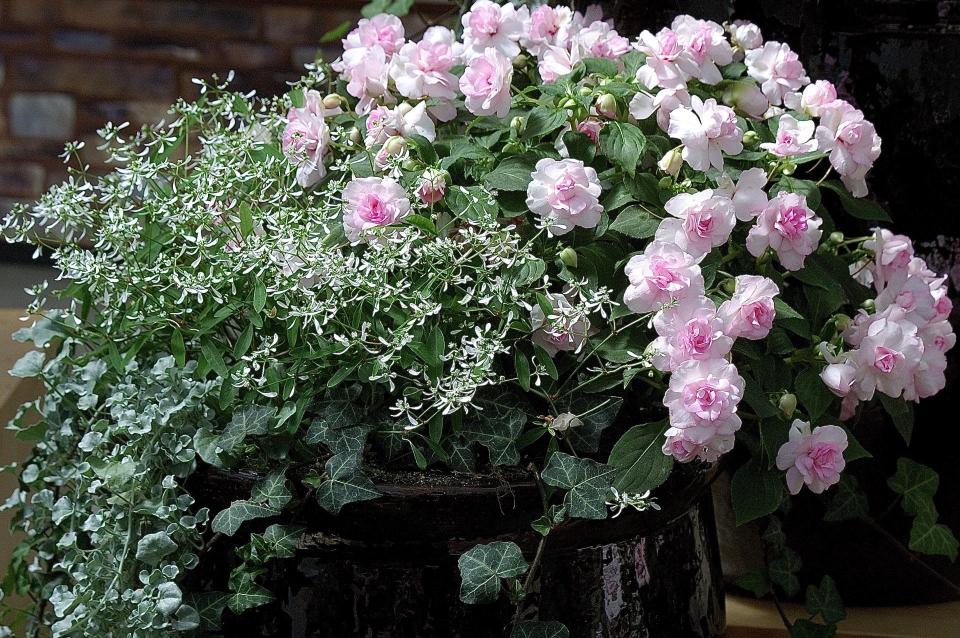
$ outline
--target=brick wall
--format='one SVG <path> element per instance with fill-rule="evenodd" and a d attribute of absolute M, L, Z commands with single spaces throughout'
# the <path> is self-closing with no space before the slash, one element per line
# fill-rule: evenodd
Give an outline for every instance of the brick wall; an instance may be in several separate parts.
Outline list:
<path fill-rule="evenodd" d="M 265 93 L 283 92 L 286 81 L 296 78 L 303 64 L 313 59 L 318 50 L 331 60 L 338 52 L 338 45 L 319 45 L 321 35 L 345 21 L 357 21 L 362 0 L 275 0 L 0 0 L 0 215 L 15 201 L 35 199 L 48 185 L 62 180 L 65 174 L 58 156 L 65 140 L 91 139 L 106 121 L 129 121 L 134 125 L 159 120 L 176 97 L 194 95 L 195 88 L 190 79 L 235 70 L 237 88 Z M 416 10 L 406 19 L 408 32 L 414 32 L 449 7 L 443 0 L 418 1 Z"/>

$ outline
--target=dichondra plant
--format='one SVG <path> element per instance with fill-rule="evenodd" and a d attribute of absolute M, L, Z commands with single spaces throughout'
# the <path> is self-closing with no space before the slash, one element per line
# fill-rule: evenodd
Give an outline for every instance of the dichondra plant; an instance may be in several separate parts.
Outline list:
<path fill-rule="evenodd" d="M 228 82 L 200 82 L 200 99 L 175 103 L 166 122 L 132 131 L 110 124 L 100 131 L 113 171 L 95 175 L 83 161 L 83 144 L 67 145 L 68 180 L 6 218 L 7 235 L 52 255 L 67 286 L 53 295 L 40 285 L 29 311 L 35 320 L 14 336 L 39 348 L 18 361 L 11 374 L 42 379 L 47 392 L 22 407 L 9 427 L 36 444 L 30 458 L 14 466 L 21 484 L 6 503 L 24 534 L 3 583 L 3 592 L 29 595 L 29 609 L 7 610 L 8 619 L 27 635 L 152 637 L 215 630 L 223 613 L 240 614 L 274 597 L 258 579 L 270 561 L 294 556 L 302 529 L 286 523 L 284 513 L 310 497 L 332 513 L 380 494 L 368 468 L 490 473 L 495 466 L 531 467 L 549 499 L 534 526 L 544 537 L 573 516 L 596 519 L 657 506 L 657 490 L 677 463 L 713 464 L 735 449 L 743 453 L 731 483 L 738 522 L 766 517 L 770 571 L 751 579 L 755 590 L 797 593 L 799 560 L 786 543 L 776 516 L 786 491 L 826 492 L 828 521 L 867 516 L 866 503 L 845 465 L 870 455 L 854 438 L 864 410 L 879 402 L 909 438 L 912 403 L 944 388 L 945 352 L 955 344 L 946 285 L 914 252 L 910 239 L 886 229 L 887 215 L 867 199 L 866 177 L 882 146 L 873 125 L 827 81 L 812 82 L 787 44 L 763 40 L 756 24 L 718 24 L 680 15 L 669 27 L 628 41 L 596 12 L 480 1 L 466 8 L 455 30 L 435 25 L 409 38 L 396 15 L 370 15 L 344 37 L 344 53 L 331 67 L 317 62 L 286 95 L 266 99 L 230 91 Z M 461 556 L 463 602 L 493 602 L 507 589 L 519 606 L 513 635 L 567 635 L 558 622 L 531 619 L 521 583 L 537 564 L 511 542 L 476 546 Z M 933 470 L 903 458 L 889 484 L 913 519 L 910 549 L 956 557 L 957 540 L 937 519 Z M 261 479 L 248 497 L 212 513 L 189 495 L 188 476 L 206 467 L 255 471 Z M 242 528 L 252 533 L 238 548 L 231 577 L 212 592 L 189 587 L 212 545 L 226 542 Z M 828 577 L 810 592 L 811 618 L 795 621 L 794 631 L 820 631 L 843 615 Z"/>

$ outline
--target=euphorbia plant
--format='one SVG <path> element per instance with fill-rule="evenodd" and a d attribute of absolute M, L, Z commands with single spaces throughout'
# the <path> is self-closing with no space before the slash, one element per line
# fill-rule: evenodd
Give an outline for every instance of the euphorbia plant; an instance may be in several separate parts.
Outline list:
<path fill-rule="evenodd" d="M 271 520 L 308 497 L 332 512 L 379 494 L 366 468 L 488 472 L 497 465 L 528 467 L 549 497 L 535 527 L 544 537 L 574 516 L 601 519 L 627 508 L 649 508 L 675 463 L 712 464 L 735 448 L 748 452 L 732 480 L 734 508 L 741 522 L 773 514 L 788 492 L 840 493 L 827 510 L 834 519 L 866 514 L 844 465 L 869 455 L 853 438 L 863 404 L 879 399 L 903 429 L 909 426 L 910 403 L 943 389 L 946 351 L 955 344 L 945 283 L 914 255 L 910 239 L 874 225 L 889 220 L 866 196 L 866 174 L 880 153 L 880 138 L 866 119 L 826 81 L 811 82 L 788 45 L 764 40 L 752 23 L 721 25 L 680 15 L 669 28 L 628 41 L 594 10 L 500 5 L 483 0 L 466 9 L 456 30 L 436 25 L 408 40 L 399 18 L 381 13 L 364 20 L 343 39 L 344 54 L 331 68 L 318 62 L 286 96 L 265 100 L 229 91 L 226 83 L 202 83 L 200 100 L 175 104 L 168 122 L 129 135 L 116 125 L 100 131 L 115 171 L 99 178 L 80 160 L 80 144 L 67 146 L 70 180 L 7 218 L 11 237 L 49 249 L 67 281 L 65 310 L 47 309 L 42 287 L 29 311 L 43 318 L 15 335 L 42 348 L 16 363 L 14 375 L 43 378 L 47 396 L 24 406 L 11 426 L 38 444 L 20 470 L 20 489 L 8 500 L 26 537 L 16 554 L 3 589 L 34 595 L 27 631 L 49 624 L 55 636 L 162 635 L 216 626 L 225 607 L 238 614 L 272 599 L 257 579 L 268 561 L 293 555 L 301 529 Z M 519 607 L 514 635 L 562 626 L 525 620 L 522 580 L 536 571 L 511 542 L 477 546 L 461 557 L 464 602 L 494 601 L 506 582 Z M 936 519 L 925 467 L 904 459 L 891 484 L 915 519 L 910 548 L 955 556 L 956 540 Z M 215 513 L 195 506 L 184 481 L 201 465 L 258 470 L 263 478 L 249 497 Z M 203 568 L 206 549 L 245 526 L 254 530 L 222 592 L 183 591 L 185 572 Z M 768 528 L 773 585 L 794 594 L 797 564 L 774 521 Z M 837 618 L 831 581 L 824 581 L 813 608 L 828 624 Z M 652 414 L 648 423 L 629 422 L 625 402 Z M 288 486 L 296 478 L 310 486 L 307 495 Z M 816 631 L 812 620 L 800 620 L 796 631 Z M 753 584 L 762 591 L 772 586 L 763 574 Z"/>

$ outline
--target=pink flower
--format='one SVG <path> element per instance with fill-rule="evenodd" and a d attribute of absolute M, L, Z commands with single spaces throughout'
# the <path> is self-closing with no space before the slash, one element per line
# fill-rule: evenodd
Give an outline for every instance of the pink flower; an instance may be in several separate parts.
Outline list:
<path fill-rule="evenodd" d="M 557 46 L 550 46 L 541 54 L 538 66 L 538 71 L 543 82 L 552 82 L 570 73 L 575 65 L 580 60 L 579 51 L 571 51 L 565 48 Z"/>
<path fill-rule="evenodd" d="M 548 47 L 557 46 L 565 47 L 570 36 L 570 28 L 573 21 L 573 12 L 567 7 L 552 7 L 548 5 L 540 5 L 531 11 L 529 21 L 520 39 L 520 44 L 533 55 L 540 56 Z"/>
<path fill-rule="evenodd" d="M 723 96 L 724 103 L 734 107 L 743 114 L 755 119 L 763 119 L 767 116 L 770 109 L 770 102 L 756 83 L 751 80 L 730 81 L 726 86 Z"/>
<path fill-rule="evenodd" d="M 873 398 L 875 390 L 892 397 L 899 397 L 912 381 L 914 371 L 922 356 L 923 345 L 917 334 L 917 326 L 902 319 L 901 313 L 888 311 L 876 316 L 869 324 L 858 348 L 851 353 L 851 362 L 857 370 L 857 377 L 854 389 L 858 398 L 865 401 Z"/>
<path fill-rule="evenodd" d="M 794 495 L 798 494 L 804 484 L 815 494 L 819 494 L 840 480 L 840 473 L 846 468 L 843 453 L 848 444 L 846 432 L 840 427 L 833 425 L 819 426 L 810 431 L 810 423 L 795 419 L 790 429 L 789 439 L 778 451 L 776 462 L 778 470 L 786 471 L 786 480 L 789 491 Z"/>
<path fill-rule="evenodd" d="M 353 48 L 345 50 L 341 58 L 330 66 L 347 81 L 347 92 L 354 97 L 358 98 L 357 112 L 363 114 L 369 111 L 376 98 L 385 97 L 389 98 L 387 92 L 389 64 L 389 59 L 387 54 L 381 46 L 376 46 Z"/>
<path fill-rule="evenodd" d="M 868 192 L 864 177 L 881 153 L 881 140 L 872 123 L 864 119 L 863 113 L 848 103 L 841 100 L 836 100 L 826 107 L 822 108 L 820 124 L 816 130 L 816 137 L 820 150 L 830 153 L 829 157 L 831 164 L 840 175 L 844 184 L 854 197 L 864 197 Z"/>
<path fill-rule="evenodd" d="M 352 30 L 342 42 L 344 50 L 367 48 L 378 46 L 389 56 L 395 53 L 404 45 L 404 26 L 398 17 L 387 14 L 380 14 L 368 19 L 360 19 L 355 30 Z"/>
<path fill-rule="evenodd" d="M 731 436 L 741 427 L 741 420 L 737 414 L 737 406 L 743 396 L 744 380 L 738 373 L 736 367 L 725 359 L 700 360 L 692 360 L 682 364 L 673 371 L 664 399 L 664 405 L 668 408 L 670 425 L 674 428 L 683 430 L 686 438 L 695 443 L 704 444 L 718 436 Z"/>
<path fill-rule="evenodd" d="M 897 272 L 887 280 L 886 286 L 882 290 L 875 300 L 876 312 L 881 313 L 889 308 L 896 308 L 901 310 L 904 318 L 921 328 L 938 316 L 937 303 L 929 282 L 921 273 L 912 268 L 908 268 Z M 915 257 L 912 261 L 923 263 L 921 259 Z"/>
<path fill-rule="evenodd" d="M 634 47 L 647 56 L 644 66 L 637 71 L 636 79 L 649 89 L 659 86 L 664 88 L 677 90 L 686 89 L 687 81 L 698 74 L 700 70 L 698 65 L 683 45 L 678 34 L 673 30 L 664 28 L 655 35 L 648 31 L 642 31 Z"/>
<path fill-rule="evenodd" d="M 353 179 L 343 190 L 343 223 L 346 236 L 351 242 L 365 241 L 370 235 L 368 230 L 391 225 L 404 217 L 410 212 L 410 203 L 404 190 L 398 183 L 389 178 L 367 177 Z"/>
<path fill-rule="evenodd" d="M 761 168 L 754 167 L 742 172 L 736 184 L 725 174 L 718 178 L 719 187 L 715 192 L 731 199 L 734 205 L 736 217 L 741 221 L 750 221 L 756 218 L 768 204 L 768 198 L 766 193 L 763 189 L 767 182 L 766 172 Z"/>
<path fill-rule="evenodd" d="M 831 82 L 824 80 L 818 80 L 806 86 L 801 93 L 788 93 L 784 95 L 784 104 L 788 109 L 804 112 L 813 117 L 820 117 L 821 109 L 833 103 L 837 98 L 837 90 Z"/>
<path fill-rule="evenodd" d="M 549 317 L 545 316 L 539 305 L 535 305 L 531 311 L 531 324 L 534 331 L 532 337 L 533 342 L 541 347 L 552 357 L 561 351 L 574 351 L 578 350 L 588 335 L 590 327 L 590 322 L 582 313 L 571 304 L 563 294 L 551 293 L 546 296 L 551 302 L 553 310 Z"/>
<path fill-rule="evenodd" d="M 742 20 L 736 20 L 729 27 L 732 43 L 740 50 L 737 58 L 742 59 L 744 52 L 758 48 L 763 44 L 762 34 L 760 28 L 755 24 L 751 22 Z"/>
<path fill-rule="evenodd" d="M 718 313 L 723 322 L 724 333 L 734 338 L 743 338 L 751 340 L 765 339 L 770 332 L 775 316 L 774 298 L 779 294 L 779 287 L 770 279 L 762 276 L 748 275 L 740 275 L 735 278 L 735 289 L 731 299 L 722 303 Z"/>
<path fill-rule="evenodd" d="M 619 61 L 621 57 L 631 50 L 631 46 L 629 40 L 621 35 L 607 23 L 600 21 L 595 21 L 586 28 L 578 30 L 573 37 L 570 48 L 578 51 L 581 58 L 601 58 Z"/>
<path fill-rule="evenodd" d="M 381 106 L 372 110 L 367 117 L 365 144 L 369 147 L 384 143 L 391 137 L 397 136 L 408 138 L 413 135 L 420 135 L 432 142 L 436 136 L 434 123 L 426 112 L 426 103 L 422 102 L 413 107 L 405 102 L 393 109 Z"/>
<path fill-rule="evenodd" d="M 805 197 L 797 194 L 781 192 L 769 202 L 757 219 L 756 225 L 749 231 L 746 241 L 746 246 L 749 252 L 756 257 L 760 257 L 769 246 L 776 252 L 781 264 L 785 269 L 795 271 L 803 268 L 806 256 L 813 253 L 817 248 L 822 232 L 819 227 L 823 222 L 807 206 Z"/>
<path fill-rule="evenodd" d="M 556 160 L 544 158 L 537 162 L 527 190 L 526 204 L 531 211 L 540 216 L 550 220 L 549 231 L 552 235 L 561 235 L 570 232 L 574 227 L 593 228 L 599 223 L 603 210 L 599 202 L 601 187 L 595 168 L 585 166 L 581 160 L 572 159 Z"/>
<path fill-rule="evenodd" d="M 631 311 L 641 313 L 654 311 L 674 300 L 678 300 L 691 296 L 700 296 L 704 294 L 704 282 L 701 271 L 694 258 L 674 244 L 654 240 L 645 249 L 643 254 L 631 257 L 625 267 L 625 273 L 630 281 L 624 295 L 624 302 Z"/>
<path fill-rule="evenodd" d="M 727 453 L 733 449 L 735 441 L 735 435 L 716 435 L 701 443 L 695 442 L 689 438 L 686 430 L 678 428 L 669 428 L 665 434 L 666 438 L 662 448 L 663 454 L 674 457 L 677 462 L 684 463 L 697 459 L 710 463 L 716 462 L 720 456 Z"/>
<path fill-rule="evenodd" d="M 577 124 L 576 130 L 589 137 L 595 144 L 599 144 L 599 136 L 604 124 L 598 118 L 590 117 Z"/>
<path fill-rule="evenodd" d="M 702 101 L 698 96 L 691 96 L 691 108 L 677 107 L 671 112 L 668 129 L 669 136 L 679 139 L 684 144 L 683 158 L 695 170 L 706 170 L 711 166 L 721 171 L 723 167 L 722 152 L 731 155 L 738 155 L 743 149 L 742 140 L 743 132 L 738 128 L 734 111 L 728 107 L 720 105 L 712 98 Z"/>
<path fill-rule="evenodd" d="M 726 38 L 723 27 L 715 22 L 696 19 L 688 15 L 676 16 L 671 25 L 671 29 L 676 33 L 679 40 L 698 68 L 695 77 L 706 84 L 718 84 L 723 79 L 718 67 L 730 64 L 733 60 L 733 50 Z"/>
<path fill-rule="evenodd" d="M 304 96 L 304 105 L 301 107 L 292 107 L 287 114 L 287 122 L 289 123 L 301 118 L 319 117 L 322 118 L 334 116 L 343 112 L 340 106 L 328 107 L 324 104 L 324 97 L 317 91 L 312 89 L 307 91 Z"/>
<path fill-rule="evenodd" d="M 718 316 L 715 303 L 706 297 L 700 296 L 680 300 L 677 304 L 665 307 L 654 318 L 654 326 L 659 336 L 651 345 L 655 353 L 652 359 L 653 366 L 662 371 L 669 372 L 688 360 L 701 360 L 721 358 L 729 352 L 733 344 L 733 338 L 723 333 L 723 320 Z"/>
<path fill-rule="evenodd" d="M 450 101 L 455 97 L 459 79 L 449 71 L 460 62 L 462 54 L 462 45 L 456 42 L 453 32 L 444 27 L 435 26 L 427 29 L 420 41 L 406 43 L 392 59 L 390 73 L 400 94 L 406 97 L 415 99 L 436 98 L 443 101 Z"/>
<path fill-rule="evenodd" d="M 833 394 L 840 397 L 845 397 L 850 394 L 854 386 L 856 379 L 857 371 L 853 364 L 843 361 L 834 363 L 830 363 L 821 371 L 820 376 L 822 381 Z"/>
<path fill-rule="evenodd" d="M 786 114 L 781 116 L 779 120 L 775 143 L 761 143 L 760 147 L 779 157 L 789 157 L 813 151 L 817 149 L 817 141 L 812 139 L 816 127 L 812 120 L 800 121 Z"/>
<path fill-rule="evenodd" d="M 665 211 L 674 217 L 664 219 L 660 224 L 656 233 L 656 240 L 674 243 L 695 258 L 703 258 L 712 248 L 726 244 L 736 223 L 733 201 L 708 189 L 697 193 L 680 193 L 665 203 Z"/>
<path fill-rule="evenodd" d="M 638 120 L 643 120 L 656 113 L 658 126 L 665 132 L 668 128 L 672 111 L 681 106 L 690 108 L 690 96 L 685 89 L 662 89 L 654 95 L 639 91 L 634 95 L 629 104 L 629 111 L 631 116 Z"/>
<path fill-rule="evenodd" d="M 760 48 L 747 51 L 745 55 L 745 62 L 749 76 L 761 84 L 761 89 L 773 105 L 782 104 L 784 93 L 797 91 L 810 82 L 806 75 L 797 55 L 788 45 L 773 41 L 768 41 Z"/>
<path fill-rule="evenodd" d="M 322 115 L 315 115 L 308 112 L 299 112 L 295 118 L 287 123 L 282 135 L 282 149 L 288 160 L 297 167 L 296 180 L 299 185 L 306 188 L 314 185 L 326 175 L 326 169 L 323 160 L 330 144 L 330 131 Z"/>
<path fill-rule="evenodd" d="M 464 28 L 463 35 L 466 57 L 470 59 L 485 55 L 486 49 L 493 48 L 510 61 L 520 53 L 518 42 L 524 31 L 524 24 L 529 18 L 528 8 L 524 6 L 518 9 L 509 3 L 501 6 L 489 0 L 477 0 L 463 16 L 461 21 Z"/>
<path fill-rule="evenodd" d="M 442 199 L 445 193 L 446 185 L 446 177 L 445 173 L 433 168 L 428 168 L 423 173 L 420 179 L 416 193 L 417 195 L 424 204 L 430 205 L 434 204 Z"/>
<path fill-rule="evenodd" d="M 886 287 L 886 282 L 898 273 L 907 269 L 914 255 L 914 250 L 911 239 L 905 235 L 895 234 L 888 230 L 878 227 L 873 229 L 875 237 L 864 242 L 863 248 L 873 253 L 873 259 L 871 264 L 867 266 L 867 271 L 871 274 L 870 278 L 878 291 Z"/>
<path fill-rule="evenodd" d="M 474 115 L 496 115 L 500 118 L 507 117 L 511 104 L 511 85 L 513 70 L 511 62 L 495 49 L 488 48 L 485 52 L 471 60 L 459 83 L 460 89 L 464 95 L 466 108 Z M 489 0 L 479 0 L 484 3 Z"/>

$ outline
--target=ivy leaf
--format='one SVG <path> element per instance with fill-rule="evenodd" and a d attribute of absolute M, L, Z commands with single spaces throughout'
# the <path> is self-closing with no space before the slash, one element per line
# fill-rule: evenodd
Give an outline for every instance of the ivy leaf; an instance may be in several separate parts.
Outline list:
<path fill-rule="evenodd" d="M 214 630 L 220 627 L 222 612 L 226 607 L 231 595 L 223 592 L 202 592 L 200 593 L 194 593 L 188 597 L 188 602 L 197 612 L 199 616 L 201 629 L 208 630 Z"/>
<path fill-rule="evenodd" d="M 275 413 L 275 407 L 251 405 L 243 406 L 234 412 L 231 421 L 220 436 L 219 445 L 225 452 L 230 452 L 249 435 L 261 435 L 267 432 L 269 422 Z"/>
<path fill-rule="evenodd" d="M 897 462 L 897 472 L 886 482 L 892 491 L 902 496 L 902 506 L 904 511 L 912 515 L 933 514 L 934 520 L 936 516 L 936 509 L 933 499 L 939 485 L 939 476 L 932 468 L 901 456 Z"/>
<path fill-rule="evenodd" d="M 528 567 L 520 549 L 515 543 L 498 541 L 488 544 L 476 545 L 459 557 L 458 564 L 461 576 L 460 600 L 468 604 L 480 604 L 494 602 L 499 596 L 502 579 L 516 577 L 527 571 Z"/>
<path fill-rule="evenodd" d="M 212 466 L 222 468 L 225 464 L 218 454 L 223 451 L 219 446 L 220 436 L 213 432 L 207 427 L 200 427 L 194 435 L 193 441 L 195 450 L 202 460 Z"/>
<path fill-rule="evenodd" d="M 534 168 L 533 163 L 523 157 L 511 156 L 505 159 L 495 168 L 484 177 L 484 184 L 490 189 L 502 191 L 526 191 L 531 179 Z"/>
<path fill-rule="evenodd" d="M 337 515 L 343 506 L 350 503 L 374 499 L 380 495 L 374 484 L 358 469 L 358 460 L 355 455 L 348 453 L 334 455 L 328 460 L 325 466 L 328 477 L 317 489 L 316 496 L 318 502 L 323 508 Z"/>
<path fill-rule="evenodd" d="M 654 489 L 665 481 L 673 467 L 673 457 L 664 454 L 662 450 L 664 434 L 668 426 L 667 420 L 635 426 L 628 430 L 613 447 L 607 463 L 619 471 L 614 485 L 620 492 L 639 493 Z"/>
<path fill-rule="evenodd" d="M 16 361 L 9 373 L 12 376 L 20 378 L 30 378 L 39 376 L 42 371 L 45 358 L 45 354 L 40 351 L 29 351 Z"/>
<path fill-rule="evenodd" d="M 564 500 L 570 516 L 593 519 L 604 519 L 608 515 L 605 502 L 617 473 L 617 468 L 599 463 L 590 459 L 579 458 L 560 452 L 555 452 L 550 458 L 548 465 L 543 471 L 541 477 L 546 484 L 568 490 Z"/>
<path fill-rule="evenodd" d="M 847 474 L 843 474 L 838 484 L 831 491 L 824 516 L 824 520 L 830 522 L 836 522 L 857 519 L 866 516 L 869 510 L 869 503 L 867 497 L 859 488 L 856 478 Z"/>
<path fill-rule="evenodd" d="M 175 551 L 178 547 L 177 543 L 171 539 L 169 535 L 164 531 L 148 534 L 138 540 L 136 555 L 137 559 L 150 565 L 156 565 L 166 556 Z"/>
<path fill-rule="evenodd" d="M 244 522 L 258 518 L 272 517 L 279 513 L 279 509 L 245 500 L 233 501 L 228 508 L 218 513 L 213 520 L 212 525 L 213 531 L 229 536 L 233 536 Z"/>
<path fill-rule="evenodd" d="M 757 598 L 761 598 L 771 592 L 771 584 L 764 570 L 754 570 L 738 578 L 735 582 L 737 586 L 750 592 Z"/>
<path fill-rule="evenodd" d="M 510 392 L 502 391 L 496 394 L 490 394 L 477 398 L 476 405 L 482 409 L 474 413 L 472 418 L 465 421 L 460 433 L 466 440 L 479 443 L 488 449 L 490 454 L 490 462 L 494 465 L 516 465 L 519 461 L 519 454 L 515 442 L 527 420 L 527 416 L 518 398 Z"/>
<path fill-rule="evenodd" d="M 472 446 L 468 445 L 463 445 L 456 442 L 452 442 L 447 463 L 451 470 L 455 472 L 474 472 L 476 465 L 476 461 Z"/>
<path fill-rule="evenodd" d="M 227 602 L 230 610 L 237 614 L 239 614 L 249 609 L 266 604 L 274 600 L 274 596 L 269 590 L 255 582 L 253 574 L 244 572 L 240 575 L 235 587 Z"/>
<path fill-rule="evenodd" d="M 741 525 L 771 513 L 777 509 L 783 497 L 783 489 L 781 473 L 764 467 L 757 457 L 751 457 L 749 461 L 738 469 L 731 482 L 731 495 L 737 525 Z"/>
<path fill-rule="evenodd" d="M 565 111 L 561 109 L 550 108 L 542 106 L 537 106 L 531 110 L 528 116 L 522 132 L 522 137 L 527 138 L 531 138 L 540 137 L 561 128 L 567 120 L 567 116 Z M 530 182 L 530 176 L 528 172 L 527 181 Z"/>
<path fill-rule="evenodd" d="M 289 490 L 286 486 L 285 469 L 277 470 L 270 473 L 260 482 L 253 487 L 252 494 L 252 500 L 263 503 L 272 508 L 281 509 L 291 500 L 291 494 Z"/>
<path fill-rule="evenodd" d="M 635 172 L 646 145 L 646 139 L 643 133 L 635 125 L 625 122 L 611 121 L 606 124 L 601 133 L 600 143 L 603 151 L 612 162 L 622 168 L 628 175 L 633 176 Z"/>
<path fill-rule="evenodd" d="M 561 623 L 553 621 L 544 622 L 542 621 L 525 621 L 516 625 L 511 633 L 510 638 L 569 638 L 570 634 L 568 628 Z"/>
<path fill-rule="evenodd" d="M 770 560 L 769 565 L 769 574 L 771 581 L 780 586 L 787 595 L 792 596 L 796 595 L 800 590 L 800 583 L 797 574 L 802 566 L 802 562 L 799 555 L 794 551 L 787 547 L 783 547 L 776 557 Z"/>
<path fill-rule="evenodd" d="M 896 398 L 890 397 L 881 393 L 879 396 L 881 405 L 890 416 L 895 427 L 908 446 L 910 445 L 914 423 L 914 412 L 912 403 L 900 398 Z"/>
<path fill-rule="evenodd" d="M 813 616 L 820 615 L 826 623 L 831 624 L 841 621 L 847 616 L 843 604 L 842 599 L 834 581 L 829 575 L 824 575 L 819 588 L 809 584 L 806 590 L 805 608 Z"/>
<path fill-rule="evenodd" d="M 633 238 L 644 239 L 654 236 L 661 220 L 640 206 L 630 206 L 619 212 L 610 224 L 609 229 Z"/>
<path fill-rule="evenodd" d="M 942 524 L 936 523 L 937 517 L 935 513 L 922 513 L 916 517 L 911 528 L 909 542 L 909 548 L 915 551 L 930 555 L 940 555 L 945 556 L 954 562 L 958 555 L 958 541 L 956 537 L 948 527 Z"/>
<path fill-rule="evenodd" d="M 622 398 L 613 396 L 578 395 L 575 398 L 557 402 L 557 408 L 560 413 L 566 412 L 577 415 L 583 424 L 578 427 L 568 430 L 567 435 L 575 449 L 587 452 L 597 452 L 602 432 L 613 423 L 622 408 L 623 402 Z"/>
<path fill-rule="evenodd" d="M 262 551 L 262 555 L 277 558 L 289 558 L 294 556 L 304 532 L 304 528 L 300 526 L 290 525 L 272 524 L 261 534 L 255 534 L 251 536 L 252 541 L 256 543 Z"/>

